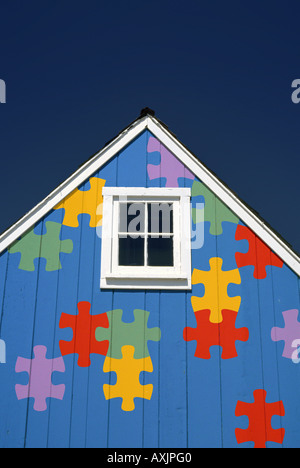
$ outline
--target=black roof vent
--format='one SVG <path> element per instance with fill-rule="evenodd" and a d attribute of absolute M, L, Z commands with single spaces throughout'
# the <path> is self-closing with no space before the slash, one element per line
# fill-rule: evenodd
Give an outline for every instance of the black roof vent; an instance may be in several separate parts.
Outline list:
<path fill-rule="evenodd" d="M 146 107 L 142 109 L 140 113 L 140 117 L 143 117 L 147 115 L 155 116 L 155 111 L 147 107 Z"/>

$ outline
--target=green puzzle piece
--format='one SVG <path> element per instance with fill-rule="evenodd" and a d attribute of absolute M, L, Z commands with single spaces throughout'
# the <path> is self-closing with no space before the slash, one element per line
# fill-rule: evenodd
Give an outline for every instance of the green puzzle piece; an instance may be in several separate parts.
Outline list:
<path fill-rule="evenodd" d="M 109 346 L 107 356 L 111 358 L 120 359 L 122 358 L 122 346 L 131 345 L 135 347 L 134 358 L 137 359 L 142 359 L 150 356 L 148 348 L 148 341 L 160 341 L 161 337 L 161 331 L 159 327 L 148 328 L 147 324 L 150 313 L 147 311 L 136 309 L 133 312 L 135 319 L 132 323 L 126 323 L 122 321 L 123 309 L 117 309 L 106 313 L 109 321 L 109 328 L 97 327 L 95 333 L 95 337 L 97 341 L 109 340 Z"/>
<path fill-rule="evenodd" d="M 223 230 L 222 226 L 222 222 L 227 221 L 235 224 L 239 224 L 239 218 L 218 198 L 202 183 L 198 181 L 194 181 L 192 188 L 192 197 L 203 196 L 205 200 L 204 211 L 204 221 L 210 222 L 210 234 L 214 235 L 218 235 L 222 234 Z M 203 210 L 196 208 L 192 208 L 192 219 L 195 224 L 203 220 L 202 214 Z"/>
<path fill-rule="evenodd" d="M 61 253 L 71 253 L 73 250 L 73 244 L 72 240 L 65 240 L 61 241 L 60 238 L 61 224 L 48 221 L 46 224 L 46 234 L 42 235 L 36 235 L 34 232 L 34 228 L 29 231 L 19 240 L 14 243 L 8 250 L 10 254 L 21 253 L 21 259 L 18 268 L 27 271 L 35 271 L 34 259 L 38 258 L 43 258 L 47 260 L 46 271 L 55 271 L 61 269 L 62 267 L 59 257 Z"/>

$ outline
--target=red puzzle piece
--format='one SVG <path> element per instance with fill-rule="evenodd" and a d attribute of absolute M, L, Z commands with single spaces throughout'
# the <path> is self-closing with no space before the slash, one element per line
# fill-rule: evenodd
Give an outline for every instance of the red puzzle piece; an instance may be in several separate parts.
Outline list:
<path fill-rule="evenodd" d="M 222 346 L 222 359 L 230 359 L 238 356 L 235 345 L 235 341 L 247 341 L 249 337 L 249 332 L 246 327 L 237 329 L 235 326 L 237 312 L 229 310 L 222 310 L 223 320 L 221 323 L 213 323 L 209 321 L 211 310 L 200 310 L 195 313 L 197 324 L 197 328 L 186 327 L 183 332 L 183 337 L 185 341 L 189 341 L 196 340 L 197 344 L 195 353 L 195 357 L 206 359 L 210 359 L 210 347 L 215 345 Z"/>
<path fill-rule="evenodd" d="M 90 359 L 90 354 L 94 353 L 102 355 L 106 355 L 108 350 L 109 344 L 108 340 L 99 342 L 95 338 L 95 331 L 97 327 L 109 328 L 109 322 L 106 312 L 98 315 L 91 315 L 90 312 L 91 304 L 88 302 L 79 302 L 77 308 L 78 306 L 79 315 L 73 315 L 62 313 L 61 316 L 59 326 L 61 328 L 65 328 L 69 327 L 73 329 L 73 339 L 70 341 L 66 341 L 60 340 L 59 344 L 62 356 L 77 353 L 78 355 L 78 366 L 83 367 L 89 367 L 91 362 Z"/>
<path fill-rule="evenodd" d="M 258 389 L 253 392 L 254 399 L 254 403 L 247 403 L 240 401 L 237 402 L 235 413 L 236 416 L 248 416 L 249 420 L 249 425 L 247 429 L 243 429 L 237 428 L 235 431 L 236 438 L 238 443 L 242 443 L 250 441 L 254 441 L 254 448 L 266 448 L 266 442 L 270 441 L 282 444 L 285 433 L 285 428 L 273 429 L 271 425 L 271 418 L 275 415 L 282 416 L 286 415 L 282 401 L 278 401 L 273 403 L 266 403 L 266 391 L 262 389 Z"/>
<path fill-rule="evenodd" d="M 249 243 L 249 249 L 247 253 L 236 252 L 235 256 L 237 267 L 241 267 L 251 265 L 255 266 L 253 276 L 257 279 L 264 279 L 267 275 L 266 270 L 266 266 L 270 265 L 282 268 L 283 262 L 277 255 L 273 253 L 269 247 L 254 234 L 252 230 L 245 226 L 238 225 L 236 230 L 235 239 L 238 240 L 247 240 Z"/>

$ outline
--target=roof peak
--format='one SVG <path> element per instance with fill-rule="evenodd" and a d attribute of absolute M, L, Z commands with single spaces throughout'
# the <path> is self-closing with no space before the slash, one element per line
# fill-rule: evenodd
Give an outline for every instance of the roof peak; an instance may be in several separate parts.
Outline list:
<path fill-rule="evenodd" d="M 155 115 L 155 111 L 149 108 L 150 107 L 147 107 L 143 108 L 140 112 L 140 117 L 144 117 L 145 116 L 150 115 L 154 117 Z"/>

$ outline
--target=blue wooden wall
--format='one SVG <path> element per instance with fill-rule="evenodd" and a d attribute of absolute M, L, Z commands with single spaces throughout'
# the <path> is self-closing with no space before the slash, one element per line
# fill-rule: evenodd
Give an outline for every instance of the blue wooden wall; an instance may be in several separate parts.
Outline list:
<path fill-rule="evenodd" d="M 237 231 L 243 223 L 234 217 L 225 218 L 222 204 L 209 193 L 199 194 L 199 180 L 185 176 L 189 173 L 183 168 L 174 185 L 193 187 L 193 203 L 197 201 L 213 204 L 217 219 L 193 224 L 193 229 L 204 235 L 204 246 L 192 250 L 193 287 L 191 291 L 149 291 L 100 290 L 101 226 L 90 227 L 90 215 L 80 214 L 78 227 L 64 225 L 64 208 L 54 210 L 38 223 L 25 246 L 18 244 L 0 255 L 0 351 L 0 447 L 146 447 L 157 448 L 214 447 L 251 447 L 262 444 L 268 447 L 300 447 L 300 407 L 298 399 L 300 380 L 300 367 L 292 357 L 292 341 L 300 337 L 297 315 L 299 308 L 299 278 L 256 240 L 252 265 L 244 256 L 246 265 L 242 266 L 237 252 L 246 254 L 251 245 L 247 238 L 236 239 Z M 91 361 L 78 365 L 78 352 L 62 355 L 60 342 L 80 339 L 81 326 L 60 328 L 61 314 L 67 314 L 76 321 L 79 311 L 90 305 L 90 315 L 97 319 L 116 309 L 123 309 L 123 323 L 133 322 L 135 309 L 149 312 L 148 328 L 160 328 L 160 341 L 148 341 L 149 358 L 153 366 L 153 372 L 141 371 L 138 377 L 141 386 L 153 385 L 152 399 L 134 398 L 134 410 L 122 410 L 122 397 L 105 399 L 103 386 L 117 384 L 117 375 L 113 372 L 104 372 L 105 361 L 110 370 L 115 365 L 109 356 L 92 351 L 95 344 L 93 322 L 89 321 L 90 333 L 87 344 Z M 147 130 L 93 176 L 105 180 L 105 186 L 163 187 L 167 184 L 168 174 L 161 160 L 163 151 L 149 151 L 153 137 Z M 222 300 L 234 297 L 240 298 L 240 303 L 233 312 L 236 329 L 229 325 L 224 329 L 228 313 L 224 312 L 223 321 L 212 324 L 209 319 L 197 329 L 200 337 L 206 326 L 223 342 L 221 347 L 213 340 L 207 345 L 208 356 L 200 349 L 207 336 L 199 339 L 199 351 L 195 337 L 197 311 L 202 321 L 211 308 L 210 299 L 204 295 L 213 287 L 219 308 L 224 309 Z M 61 242 L 57 251 L 58 237 L 53 236 L 51 247 L 56 265 L 51 265 L 45 253 L 49 226 L 57 228 Z M 223 271 L 233 274 L 224 279 L 221 270 L 211 270 L 210 260 L 216 258 Z M 206 283 L 198 282 L 197 270 L 212 273 Z M 38 253 L 31 263 L 27 253 L 38 241 Z M 152 178 L 151 165 L 158 165 L 160 177 Z M 202 299 L 200 311 L 194 310 L 195 298 Z M 79 190 L 89 190 L 91 184 L 88 180 Z M 267 434 L 265 443 L 259 439 L 261 434 Z M 265 261 L 260 249 L 270 260 Z"/>

